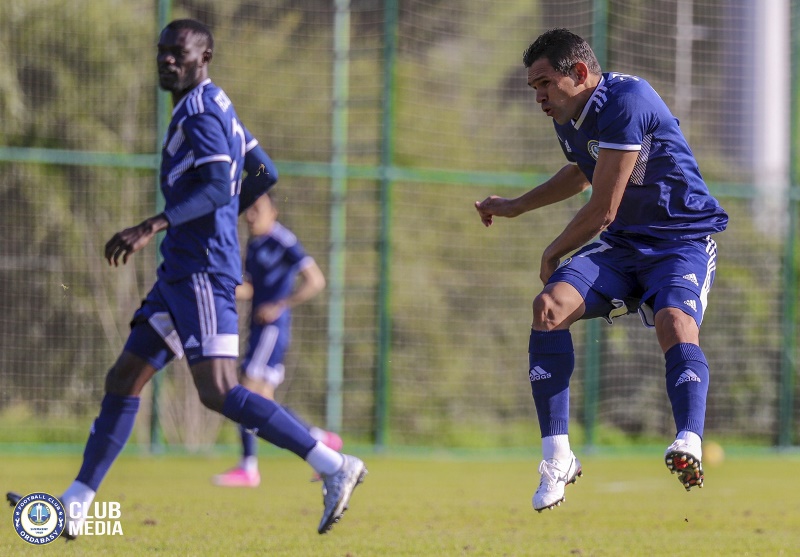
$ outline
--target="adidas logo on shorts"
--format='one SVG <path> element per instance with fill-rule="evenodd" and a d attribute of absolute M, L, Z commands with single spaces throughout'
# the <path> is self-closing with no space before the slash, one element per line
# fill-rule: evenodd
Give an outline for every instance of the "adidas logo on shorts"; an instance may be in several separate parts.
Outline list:
<path fill-rule="evenodd" d="M 201 345 L 193 335 L 190 335 L 189 340 L 188 338 L 184 346 L 186 349 L 195 348 L 199 347 Z"/>
<path fill-rule="evenodd" d="M 684 275 L 682 278 L 687 280 L 691 282 L 696 286 L 699 286 L 698 281 L 695 274 L 693 273 L 689 273 L 691 274 Z"/>
<path fill-rule="evenodd" d="M 695 300 L 685 300 L 683 303 L 689 307 L 694 311 L 696 312 L 697 311 L 696 302 Z"/>
<path fill-rule="evenodd" d="M 686 369 L 681 374 L 678 380 L 675 385 L 675 388 L 683 383 L 692 381 L 697 382 L 702 382 L 701 380 L 692 370 Z"/>
<path fill-rule="evenodd" d="M 551 374 L 539 366 L 534 366 L 534 368 L 530 369 L 529 373 L 529 377 L 530 381 L 534 381 L 546 379 L 551 378 Z"/>

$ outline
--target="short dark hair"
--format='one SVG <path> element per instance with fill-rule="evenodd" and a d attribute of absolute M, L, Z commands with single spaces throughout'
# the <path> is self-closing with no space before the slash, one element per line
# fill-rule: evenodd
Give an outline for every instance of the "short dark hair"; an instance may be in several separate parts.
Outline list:
<path fill-rule="evenodd" d="M 213 53 L 214 45 L 214 41 L 212 33 L 206 25 L 199 21 L 192 19 L 177 19 L 169 23 L 165 28 L 176 31 L 184 29 L 191 30 L 196 35 L 203 38 L 207 49 Z"/>
<path fill-rule="evenodd" d="M 599 75 L 601 71 L 600 65 L 591 47 L 584 39 L 564 28 L 555 28 L 547 31 L 538 37 L 525 51 L 523 55 L 523 62 L 526 68 L 530 68 L 538 59 L 545 57 L 557 72 L 567 76 L 576 63 L 581 62 L 586 64 L 590 73 Z"/>

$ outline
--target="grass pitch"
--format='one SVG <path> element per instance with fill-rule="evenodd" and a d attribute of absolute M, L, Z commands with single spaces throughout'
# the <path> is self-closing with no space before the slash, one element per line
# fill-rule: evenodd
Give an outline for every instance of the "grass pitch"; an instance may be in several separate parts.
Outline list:
<path fill-rule="evenodd" d="M 25 543 L 13 530 L 10 505 L 4 521 L 0 520 L 0 555 L 143 556 L 231 556 L 242 555 L 354 557 L 377 556 L 700 556 L 771 556 L 800 554 L 800 458 L 796 455 L 747 455 L 728 457 L 722 464 L 706 467 L 706 488 L 687 493 L 662 464 L 659 449 L 628 456 L 582 457 L 584 477 L 566 491 L 567 500 L 560 508 L 537 514 L 529 502 L 538 482 L 536 458 L 431 456 L 399 457 L 355 452 L 363 456 L 371 473 L 356 491 L 344 519 L 323 537 L 315 533 L 322 511 L 321 484 L 309 482 L 311 469 L 292 455 L 267 451 L 261 459 L 262 485 L 254 490 L 212 487 L 208 478 L 233 464 L 235 457 L 177 456 L 139 457 L 125 454 L 116 462 L 96 500 L 121 502 L 123 536 L 86 536 L 70 544 L 60 540 L 39 548 Z M 80 456 L 5 455 L 0 461 L 3 496 L 6 491 L 61 493 L 80 466 Z"/>

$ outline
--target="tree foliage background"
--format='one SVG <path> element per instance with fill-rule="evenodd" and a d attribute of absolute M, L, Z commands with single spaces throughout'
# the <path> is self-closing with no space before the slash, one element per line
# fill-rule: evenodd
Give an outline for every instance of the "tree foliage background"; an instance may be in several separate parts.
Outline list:
<path fill-rule="evenodd" d="M 590 39 L 592 2 L 400 0 L 394 97 L 393 163 L 398 168 L 451 170 L 442 181 L 398 180 L 392 184 L 390 441 L 396 444 L 494 447 L 531 445 L 538 433 L 527 378 L 527 337 L 541 251 L 581 205 L 578 199 L 483 230 L 472 203 L 490 194 L 515 196 L 523 190 L 502 183 L 510 172 L 542 177 L 564 164 L 548 118 L 541 115 L 526 85 L 520 53 L 543 29 L 566 25 Z M 123 268 L 109 270 L 102 258 L 102 245 L 115 232 L 156 211 L 155 175 L 150 169 L 94 164 L 41 164 L 16 160 L 0 165 L 0 441 L 81 441 L 102 394 L 104 375 L 126 340 L 129 318 L 152 284 L 156 262 L 155 246 L 148 247 Z M 157 153 L 155 45 L 158 38 L 154 1 L 11 0 L 0 4 L 0 114 L 0 147 L 144 155 Z M 752 216 L 752 176 L 740 155 L 747 124 L 731 127 L 730 121 L 749 122 L 729 85 L 739 68 L 727 54 L 735 47 L 722 1 L 695 1 L 696 21 L 712 31 L 695 45 L 696 96 L 682 124 L 705 175 L 731 215 L 731 229 L 718 236 L 720 261 L 701 340 L 713 370 L 708 426 L 712 434 L 771 441 L 776 431 L 780 352 L 782 240 Z M 174 0 L 174 17 L 195 17 L 212 26 L 217 46 L 210 73 L 236 104 L 237 112 L 282 169 L 330 161 L 334 151 L 331 131 L 334 3 L 327 1 Z M 351 178 L 347 190 L 344 430 L 352 439 L 368 439 L 374 428 L 380 210 L 379 185 L 373 180 Z M 629 316 L 602 330 L 599 418 L 603 443 L 671 434 L 671 418 L 663 386 L 663 360 L 653 334 Z M 384 5 L 376 0 L 352 0 L 347 162 L 371 168 L 381 160 L 384 59 Z M 610 1 L 608 68 L 648 78 L 669 104 L 675 103 L 675 2 L 648 2 Z M 312 421 L 324 422 L 328 305 L 324 295 L 297 310 L 287 383 L 280 397 Z M 327 272 L 330 246 L 330 181 L 323 176 L 297 171 L 283 174 L 276 190 L 281 217 Z M 179 362 L 166 372 L 159 403 L 166 441 L 196 447 L 230 438 L 231 429 L 198 405 L 187 369 Z M 576 427 L 582 419 L 585 330 L 582 323 L 574 328 L 578 361 L 572 392 Z M 150 406 L 144 405 L 136 439 L 147 442 Z M 457 183 L 463 172 L 492 178 Z"/>

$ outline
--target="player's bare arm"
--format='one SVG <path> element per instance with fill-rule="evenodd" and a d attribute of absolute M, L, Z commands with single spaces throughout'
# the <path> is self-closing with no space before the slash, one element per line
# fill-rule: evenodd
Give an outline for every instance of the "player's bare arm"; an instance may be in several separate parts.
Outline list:
<path fill-rule="evenodd" d="M 326 280 L 323 273 L 315 261 L 312 261 L 300 271 L 296 288 L 286 301 L 287 305 L 292 308 L 309 300 L 321 292 L 326 287 Z"/>
<path fill-rule="evenodd" d="M 110 265 L 118 266 L 120 257 L 122 259 L 122 264 L 126 264 L 129 256 L 146 246 L 153 237 L 159 232 L 169 227 L 169 223 L 162 213 L 150 218 L 133 227 L 127 228 L 115 234 L 107 243 L 105 247 L 105 258 Z"/>
<path fill-rule="evenodd" d="M 475 202 L 475 207 L 484 225 L 488 227 L 493 223 L 493 216 L 512 218 L 533 210 L 565 200 L 587 189 L 590 185 L 586 177 L 576 164 L 568 164 L 561 169 L 550 179 L 519 197 L 512 199 L 503 198 L 498 196 L 491 196 L 480 202 Z"/>
<path fill-rule="evenodd" d="M 245 281 L 241 284 L 236 286 L 235 291 L 235 296 L 236 300 L 245 301 L 252 300 L 254 291 L 252 283 Z"/>
<path fill-rule="evenodd" d="M 315 296 L 325 288 L 326 284 L 326 280 L 324 275 L 316 262 L 313 261 L 300 271 L 297 286 L 290 296 L 282 300 L 262 304 L 254 309 L 253 319 L 255 323 L 260 324 L 271 323 L 278 319 L 283 312 L 287 309 L 293 308 L 307 301 Z"/>
<path fill-rule="evenodd" d="M 615 219 L 616 213 L 638 157 L 639 151 L 624 151 L 601 148 L 593 178 L 592 193 L 588 203 L 584 205 L 567 225 L 564 230 L 543 252 L 540 270 L 540 278 L 545 284 L 557 267 L 562 257 L 584 245 L 609 226 Z"/>

